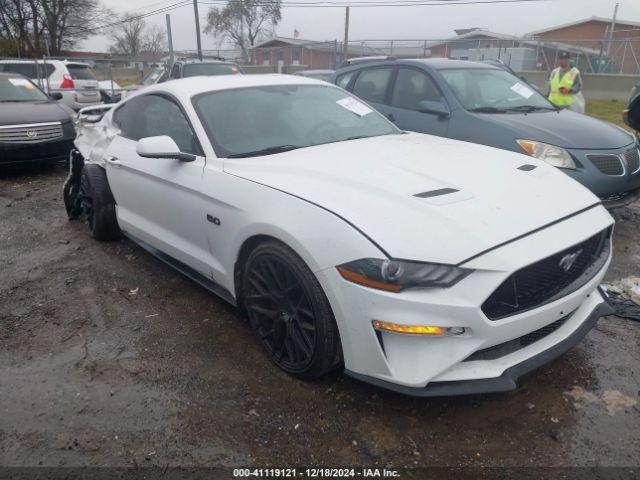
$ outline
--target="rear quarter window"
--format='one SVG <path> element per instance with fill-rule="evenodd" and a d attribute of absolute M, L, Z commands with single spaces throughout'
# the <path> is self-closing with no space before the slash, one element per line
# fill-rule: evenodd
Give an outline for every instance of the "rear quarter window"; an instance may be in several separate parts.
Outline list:
<path fill-rule="evenodd" d="M 71 77 L 75 80 L 97 80 L 91 69 L 87 66 L 71 65 L 67 65 L 67 68 Z"/>

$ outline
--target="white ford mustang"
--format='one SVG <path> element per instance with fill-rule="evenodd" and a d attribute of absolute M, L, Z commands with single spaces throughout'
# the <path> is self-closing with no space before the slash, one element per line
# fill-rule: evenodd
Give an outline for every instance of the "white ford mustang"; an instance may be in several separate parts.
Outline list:
<path fill-rule="evenodd" d="M 70 217 L 86 215 L 93 236 L 99 240 L 116 239 L 122 233 L 175 268 L 245 311 L 268 357 L 284 371 L 308 380 L 343 366 L 350 376 L 384 387 L 424 397 L 515 389 L 517 377 L 558 356 L 579 341 L 609 308 L 598 286 L 611 259 L 612 219 L 593 194 L 551 166 L 520 154 L 432 136 L 402 132 L 378 113 L 334 85 L 297 76 L 266 75 L 184 79 L 152 86 L 135 94 L 102 115 L 84 112 L 64 196 Z"/>

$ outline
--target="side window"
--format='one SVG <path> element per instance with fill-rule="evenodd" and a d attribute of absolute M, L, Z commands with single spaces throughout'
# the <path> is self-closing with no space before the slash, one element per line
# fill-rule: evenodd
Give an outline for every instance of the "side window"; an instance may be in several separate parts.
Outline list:
<path fill-rule="evenodd" d="M 180 66 L 177 62 L 173 66 L 170 77 L 173 78 L 179 78 L 179 74 Z"/>
<path fill-rule="evenodd" d="M 35 63 L 8 63 L 3 65 L 2 71 L 7 72 L 20 74 L 28 78 L 33 79 L 38 78 L 36 71 Z"/>
<path fill-rule="evenodd" d="M 145 95 L 134 98 L 127 102 L 114 113 L 114 123 L 121 129 L 121 135 L 132 140 L 140 140 L 141 138 L 166 135 L 171 137 L 176 143 L 182 152 L 201 155 L 197 140 L 186 118 L 176 103 L 168 98 L 158 95 Z"/>
<path fill-rule="evenodd" d="M 341 75 L 338 78 L 337 76 L 336 85 L 341 88 L 346 89 L 353 76 L 355 73 L 355 71 L 351 71 Z"/>
<path fill-rule="evenodd" d="M 391 104 L 395 107 L 412 110 L 418 110 L 418 104 L 422 101 L 429 101 L 440 102 L 443 96 L 433 81 L 426 75 L 418 70 L 408 69 L 399 69 L 394 86 L 391 100 Z"/>
<path fill-rule="evenodd" d="M 392 72 L 392 68 L 377 68 L 362 71 L 356 81 L 353 89 L 353 93 L 364 100 L 376 103 L 384 103 L 385 95 Z"/>

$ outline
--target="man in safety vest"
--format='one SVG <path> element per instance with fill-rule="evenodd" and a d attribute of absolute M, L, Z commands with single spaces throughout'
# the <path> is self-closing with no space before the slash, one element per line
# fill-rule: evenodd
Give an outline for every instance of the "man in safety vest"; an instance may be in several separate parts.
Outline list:
<path fill-rule="evenodd" d="M 577 68 L 571 66 L 571 60 L 569 52 L 561 52 L 559 55 L 559 67 L 553 70 L 550 77 L 549 100 L 555 105 L 560 108 L 571 108 L 576 99 L 576 95 L 581 91 L 582 83 L 580 72 Z"/>

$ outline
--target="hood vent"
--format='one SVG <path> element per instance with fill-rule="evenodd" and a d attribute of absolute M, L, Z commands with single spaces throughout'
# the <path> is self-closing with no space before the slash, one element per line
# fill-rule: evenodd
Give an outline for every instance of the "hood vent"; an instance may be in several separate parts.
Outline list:
<path fill-rule="evenodd" d="M 530 164 L 525 164 L 518 167 L 518 170 L 524 171 L 526 172 L 531 171 L 537 168 L 537 166 Z"/>
<path fill-rule="evenodd" d="M 416 194 L 413 196 L 420 198 L 429 198 L 450 194 L 455 193 L 459 191 L 459 190 L 452 188 L 441 188 L 443 189 L 439 189 L 421 193 Z"/>

